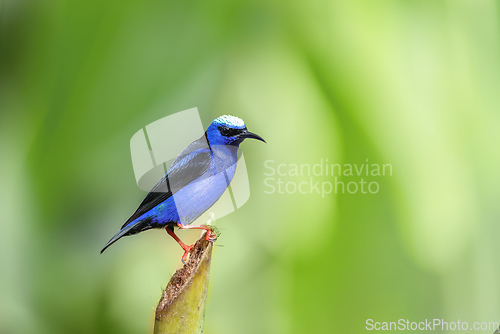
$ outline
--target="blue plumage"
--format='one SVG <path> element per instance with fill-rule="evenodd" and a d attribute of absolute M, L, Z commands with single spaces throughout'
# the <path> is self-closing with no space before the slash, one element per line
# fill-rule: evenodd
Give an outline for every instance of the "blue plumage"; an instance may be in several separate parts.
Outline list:
<path fill-rule="evenodd" d="M 225 115 L 219 117 L 212 122 L 203 136 L 189 145 L 178 155 L 165 175 L 148 194 L 135 212 L 125 223 L 117 234 L 102 248 L 101 253 L 120 238 L 124 236 L 131 235 L 153 228 L 166 228 L 168 233 L 177 240 L 185 251 L 183 259 L 184 261 L 191 248 L 180 241 L 174 233 L 172 229 L 176 226 L 180 228 L 197 228 L 207 230 L 207 239 L 212 240 L 216 238 L 209 226 L 203 225 L 198 226 L 190 225 L 217 201 L 228 187 L 234 175 L 238 159 L 237 153 L 240 143 L 247 138 L 253 138 L 266 142 L 261 137 L 248 131 L 243 121 L 237 117 Z"/>

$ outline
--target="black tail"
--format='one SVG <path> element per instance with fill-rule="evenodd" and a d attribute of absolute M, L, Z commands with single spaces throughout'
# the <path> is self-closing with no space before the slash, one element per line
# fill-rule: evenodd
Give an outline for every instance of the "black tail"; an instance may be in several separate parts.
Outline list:
<path fill-rule="evenodd" d="M 119 231 L 115 236 L 113 236 L 103 248 L 100 252 L 102 254 L 105 250 L 122 237 L 130 234 L 134 234 L 135 233 L 131 233 L 133 229 L 133 226 L 127 226 Z"/>
<path fill-rule="evenodd" d="M 100 252 L 101 254 L 110 246 L 121 238 L 121 237 L 136 234 L 140 232 L 154 228 L 162 228 L 166 225 L 157 223 L 152 225 L 152 219 L 149 217 L 134 223 L 129 223 L 128 225 L 124 225 L 120 231 L 108 241 L 108 242 Z"/>

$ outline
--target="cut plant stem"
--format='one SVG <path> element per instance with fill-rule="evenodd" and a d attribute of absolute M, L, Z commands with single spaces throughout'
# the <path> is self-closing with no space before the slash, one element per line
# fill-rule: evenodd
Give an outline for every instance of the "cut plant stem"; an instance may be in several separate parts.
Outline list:
<path fill-rule="evenodd" d="M 193 246 L 186 264 L 181 268 L 175 272 L 164 291 L 156 309 L 155 323 L 154 328 L 154 334 L 185 334 L 202 333 L 203 329 L 205 309 L 209 277 L 212 249 L 212 242 L 206 240 L 206 232 L 203 232 L 201 236 Z"/>

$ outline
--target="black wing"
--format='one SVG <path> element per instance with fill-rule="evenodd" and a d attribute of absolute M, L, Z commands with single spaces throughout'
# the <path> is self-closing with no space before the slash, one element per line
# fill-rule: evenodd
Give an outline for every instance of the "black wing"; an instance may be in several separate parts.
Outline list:
<path fill-rule="evenodd" d="M 167 173 L 151 190 L 141 203 L 135 213 L 123 224 L 122 229 L 131 222 L 169 198 L 179 190 L 199 177 L 209 169 L 211 158 L 211 153 L 206 142 L 205 135 L 203 137 L 189 145 L 175 160 Z M 193 154 L 192 158 L 181 165 L 180 161 L 188 155 Z"/>

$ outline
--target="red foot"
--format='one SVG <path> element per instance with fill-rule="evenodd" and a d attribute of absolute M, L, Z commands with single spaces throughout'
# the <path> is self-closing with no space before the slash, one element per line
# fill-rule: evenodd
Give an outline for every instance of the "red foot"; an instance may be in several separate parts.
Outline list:
<path fill-rule="evenodd" d="M 217 229 L 213 226 L 203 225 L 196 226 L 188 225 L 184 225 L 179 223 L 177 224 L 180 229 L 202 229 L 206 231 L 207 232 L 206 236 L 206 240 L 212 242 L 216 241 L 218 237 L 218 233 Z"/>
<path fill-rule="evenodd" d="M 194 245 L 188 245 L 190 246 L 184 245 L 187 247 L 183 247 L 184 251 L 184 253 L 181 259 L 182 262 L 185 266 L 187 259 L 187 258 L 189 254 L 193 248 Z"/>
<path fill-rule="evenodd" d="M 217 236 L 216 232 L 212 231 L 214 230 L 209 229 L 205 230 L 207 231 L 206 240 L 209 241 L 213 242 L 217 240 L 218 236 Z"/>
<path fill-rule="evenodd" d="M 212 242 L 216 241 L 218 237 L 218 232 L 215 227 L 210 226 L 206 225 L 195 226 L 178 224 L 178 227 L 182 229 L 202 229 L 207 232 L 206 236 L 206 240 Z M 180 240 L 174 232 L 172 227 L 165 227 L 167 233 L 181 246 L 184 251 L 184 253 L 181 259 L 184 265 L 186 262 L 189 254 L 192 250 L 194 245 L 187 245 Z"/>
<path fill-rule="evenodd" d="M 181 259 L 183 264 L 185 265 L 189 254 L 192 250 L 194 245 L 187 245 L 180 240 L 176 235 L 173 230 L 168 227 L 166 227 L 166 230 L 169 235 L 173 237 L 182 248 L 184 251 L 184 253 Z"/>

